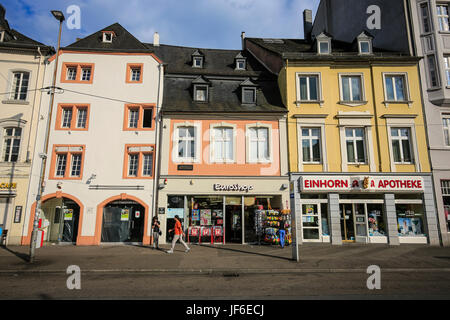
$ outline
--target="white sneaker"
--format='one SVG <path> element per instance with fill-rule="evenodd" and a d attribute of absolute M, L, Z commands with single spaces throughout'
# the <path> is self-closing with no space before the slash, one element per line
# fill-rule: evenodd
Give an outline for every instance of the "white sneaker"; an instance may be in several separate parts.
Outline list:
<path fill-rule="evenodd" d="M 185 253 L 188 253 L 190 250 L 190 248 L 187 248 L 185 251 Z"/>
<path fill-rule="evenodd" d="M 167 252 L 166 250 L 166 253 L 171 254 L 174 252 L 172 250 L 168 250 Z"/>

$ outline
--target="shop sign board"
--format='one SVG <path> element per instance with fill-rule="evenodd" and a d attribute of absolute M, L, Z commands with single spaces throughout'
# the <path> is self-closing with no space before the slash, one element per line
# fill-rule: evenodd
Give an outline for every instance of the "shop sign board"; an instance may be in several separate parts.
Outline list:
<path fill-rule="evenodd" d="M 0 188 L 1 190 L 8 189 L 8 190 L 11 189 L 17 189 L 17 183 L 11 182 L 13 183 L 9 183 L 1 182 L 0 184 Z"/>
<path fill-rule="evenodd" d="M 216 183 L 213 185 L 214 191 L 236 191 L 247 192 L 252 190 L 255 188 L 251 185 L 243 185 L 235 184 L 225 185 L 217 183 Z"/>
<path fill-rule="evenodd" d="M 300 192 L 328 192 L 335 191 L 339 192 L 346 191 L 381 191 L 386 192 L 390 191 L 405 192 L 413 192 L 424 191 L 424 182 L 422 177 L 402 176 L 395 177 L 377 176 L 325 176 L 313 177 L 305 176 L 300 178 Z"/>
<path fill-rule="evenodd" d="M 22 212 L 23 206 L 16 206 L 15 208 L 14 223 L 20 223 L 21 221 Z"/>

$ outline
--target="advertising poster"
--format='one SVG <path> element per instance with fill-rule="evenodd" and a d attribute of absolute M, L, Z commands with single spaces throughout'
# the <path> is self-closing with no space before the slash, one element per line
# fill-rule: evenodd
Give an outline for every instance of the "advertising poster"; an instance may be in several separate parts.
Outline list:
<path fill-rule="evenodd" d="M 408 235 L 413 234 L 412 231 L 412 229 L 411 218 L 398 218 L 398 222 L 399 232 L 400 235 Z"/>
<path fill-rule="evenodd" d="M 200 219 L 200 210 L 196 209 L 193 209 L 192 212 L 192 221 L 199 221 Z"/>
<path fill-rule="evenodd" d="M 213 217 L 219 218 L 223 218 L 223 210 L 219 209 L 214 209 L 213 212 Z"/>
<path fill-rule="evenodd" d="M 167 208 L 167 218 L 171 218 L 173 219 L 177 214 L 182 220 L 184 216 L 184 208 Z"/>
<path fill-rule="evenodd" d="M 72 220 L 73 218 L 73 209 L 65 209 L 64 212 L 64 219 L 65 221 Z"/>
<path fill-rule="evenodd" d="M 129 219 L 129 209 L 122 209 L 121 212 L 121 221 L 128 221 Z"/>
<path fill-rule="evenodd" d="M 211 223 L 211 210 L 209 209 L 203 209 L 199 211 L 201 212 L 200 213 L 201 225 L 210 225 Z"/>

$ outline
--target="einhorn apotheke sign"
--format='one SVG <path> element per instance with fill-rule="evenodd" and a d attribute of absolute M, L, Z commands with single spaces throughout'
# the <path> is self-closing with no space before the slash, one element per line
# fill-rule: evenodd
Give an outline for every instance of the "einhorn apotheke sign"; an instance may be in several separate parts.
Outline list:
<path fill-rule="evenodd" d="M 223 184 L 215 183 L 213 186 L 214 191 L 236 191 L 247 192 L 252 190 L 255 188 L 251 185 L 247 185 L 231 184 L 227 185 Z"/>
<path fill-rule="evenodd" d="M 386 191 L 411 192 L 424 191 L 424 183 L 422 177 L 401 176 L 394 177 L 372 176 L 325 176 L 313 177 L 303 176 L 300 181 L 300 190 L 303 192 L 319 192 L 323 191 L 327 192 L 334 191 Z"/>

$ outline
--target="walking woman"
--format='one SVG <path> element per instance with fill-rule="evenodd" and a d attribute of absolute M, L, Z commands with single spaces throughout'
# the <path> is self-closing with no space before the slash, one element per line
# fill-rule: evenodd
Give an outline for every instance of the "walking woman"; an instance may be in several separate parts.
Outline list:
<path fill-rule="evenodd" d="M 169 232 L 173 232 L 174 230 L 174 237 L 172 243 L 171 249 L 168 251 L 166 251 L 167 253 L 172 254 L 176 243 L 179 240 L 181 244 L 185 247 L 185 253 L 189 252 L 190 249 L 184 241 L 183 242 L 184 231 L 183 231 L 179 216 L 175 214 L 175 224 L 174 228 L 169 230 Z"/>
<path fill-rule="evenodd" d="M 161 234 L 160 227 L 160 223 L 157 218 L 157 216 L 154 216 L 152 222 L 152 228 L 153 242 L 153 246 L 154 250 L 155 248 L 159 250 L 159 237 Z"/>

